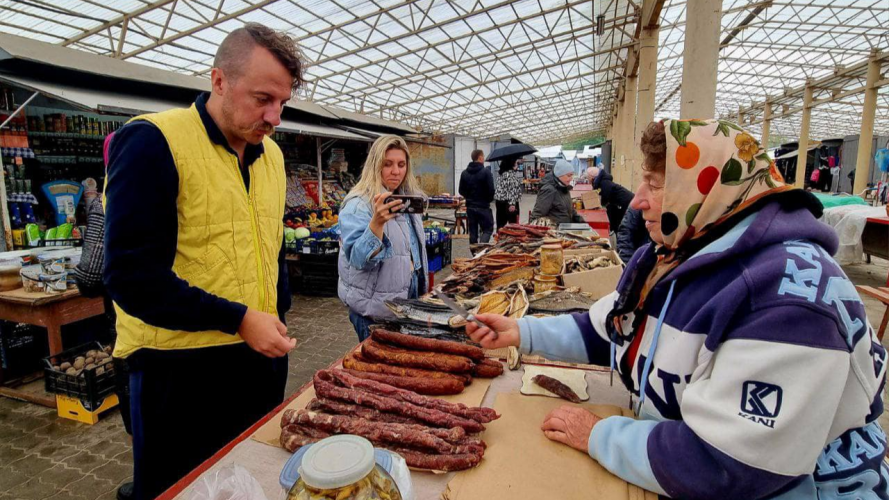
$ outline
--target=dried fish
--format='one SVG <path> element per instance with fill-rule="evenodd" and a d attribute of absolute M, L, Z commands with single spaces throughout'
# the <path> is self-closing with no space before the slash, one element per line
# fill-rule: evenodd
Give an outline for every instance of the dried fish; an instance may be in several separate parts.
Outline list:
<path fill-rule="evenodd" d="M 533 313 L 548 313 L 555 314 L 575 312 L 584 312 L 589 310 L 596 300 L 591 298 L 589 294 L 566 291 L 556 291 L 554 292 L 546 292 L 532 295 L 529 299 L 529 311 Z"/>
<path fill-rule="evenodd" d="M 477 314 L 494 314 L 505 315 L 508 313 L 510 306 L 510 296 L 507 292 L 501 291 L 492 291 L 482 295 L 480 304 L 476 313 Z"/>
<path fill-rule="evenodd" d="M 523 287 L 519 286 L 515 293 L 511 297 L 509 312 L 508 317 L 515 319 L 520 319 L 528 312 L 529 306 L 529 301 L 526 293 Z"/>
<path fill-rule="evenodd" d="M 407 319 L 433 325 L 448 326 L 453 313 L 449 308 L 442 306 L 438 306 L 415 299 L 394 299 L 385 303 L 386 307 L 398 318 Z"/>

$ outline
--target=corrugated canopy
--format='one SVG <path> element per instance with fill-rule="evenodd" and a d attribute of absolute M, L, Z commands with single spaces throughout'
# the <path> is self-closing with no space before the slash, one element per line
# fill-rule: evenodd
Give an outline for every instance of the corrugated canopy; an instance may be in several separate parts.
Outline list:
<path fill-rule="evenodd" d="M 483 138 L 508 134 L 533 144 L 555 144 L 607 128 L 631 48 L 636 47 L 636 25 L 643 9 L 639 0 L 153 0 L 51 0 L 0 0 L 0 30 L 68 47 L 195 76 L 207 75 L 217 46 L 229 31 L 251 20 L 288 32 L 298 40 L 311 64 L 302 97 L 338 116 L 347 112 L 369 115 L 352 121 L 383 119 L 421 128 L 427 132 L 456 133 Z M 864 85 L 862 66 L 874 49 L 889 51 L 889 0 L 835 0 L 777 1 L 724 0 L 718 78 L 717 113 L 723 117 L 736 117 L 739 110 L 770 98 L 776 104 L 771 136 L 787 140 L 799 133 L 801 90 L 808 78 L 821 82 L 815 99 L 828 101 L 815 108 L 812 118 L 812 138 L 858 133 L 863 94 L 848 92 Z M 658 117 L 678 116 L 686 5 L 684 0 L 665 0 L 662 7 L 656 104 Z M 889 85 L 879 92 L 876 127 L 878 133 L 889 133 Z M 744 114 L 749 128 L 757 132 L 763 109 L 755 106 Z M 594 35 L 598 15 L 603 15 L 603 36 Z"/>

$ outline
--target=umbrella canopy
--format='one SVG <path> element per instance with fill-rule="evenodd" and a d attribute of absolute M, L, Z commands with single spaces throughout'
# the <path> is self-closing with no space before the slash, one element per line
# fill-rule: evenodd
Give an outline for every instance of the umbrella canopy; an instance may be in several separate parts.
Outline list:
<path fill-rule="evenodd" d="M 489 161 L 498 161 L 510 157 L 517 157 L 536 152 L 536 148 L 525 144 L 513 144 L 494 150 L 486 160 Z"/>

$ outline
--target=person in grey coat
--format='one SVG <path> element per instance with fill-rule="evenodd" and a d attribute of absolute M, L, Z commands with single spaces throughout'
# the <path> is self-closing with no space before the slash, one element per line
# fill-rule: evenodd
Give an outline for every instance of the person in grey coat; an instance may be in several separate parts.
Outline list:
<path fill-rule="evenodd" d="M 629 208 L 626 212 L 617 231 L 617 248 L 619 256 L 624 263 L 629 263 L 637 249 L 651 242 L 650 237 L 640 210 Z"/>
<path fill-rule="evenodd" d="M 576 213 L 570 194 L 571 183 L 574 173 L 573 165 L 564 160 L 559 160 L 552 171 L 546 175 L 542 181 L 535 205 L 531 215 L 531 221 L 543 217 L 549 218 L 556 225 L 566 223 L 585 223 L 584 219 Z"/>

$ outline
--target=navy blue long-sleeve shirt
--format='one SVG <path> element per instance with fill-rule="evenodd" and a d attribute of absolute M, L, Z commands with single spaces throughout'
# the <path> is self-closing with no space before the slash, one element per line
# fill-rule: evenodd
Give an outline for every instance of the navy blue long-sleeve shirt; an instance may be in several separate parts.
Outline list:
<path fill-rule="evenodd" d="M 153 326 L 172 330 L 195 331 L 217 330 L 232 334 L 237 332 L 247 309 L 246 305 L 227 300 L 190 285 L 175 274 L 172 269 L 177 247 L 178 231 L 177 203 L 179 178 L 172 154 L 164 136 L 156 126 L 146 121 L 137 121 L 126 125 L 117 132 L 110 146 L 106 197 L 108 210 L 106 214 L 104 283 L 112 299 L 127 313 Z M 205 108 L 209 94 L 205 93 L 198 97 L 195 104 L 210 138 L 214 143 L 222 145 L 233 155 L 238 156 Z M 282 241 L 277 288 L 279 317 L 284 321 L 284 313 L 290 308 L 291 302 L 284 246 Z M 248 167 L 264 153 L 263 145 L 247 145 L 241 167 L 245 188 L 249 189 L 250 176 Z"/>

